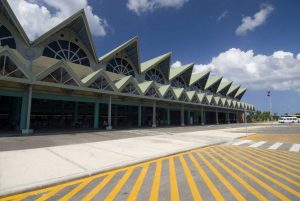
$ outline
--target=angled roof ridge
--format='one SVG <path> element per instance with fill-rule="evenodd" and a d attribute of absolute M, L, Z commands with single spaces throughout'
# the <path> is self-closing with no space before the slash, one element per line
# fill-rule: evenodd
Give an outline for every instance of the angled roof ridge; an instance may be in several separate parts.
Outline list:
<path fill-rule="evenodd" d="M 207 81 L 206 85 L 205 86 L 205 90 L 212 86 L 216 83 L 221 79 L 224 77 L 220 76 L 212 76 L 214 77 L 210 77 Z"/>
<path fill-rule="evenodd" d="M 176 68 L 172 68 L 171 66 L 170 71 L 169 80 L 171 80 L 178 76 L 179 76 L 189 69 L 193 67 L 194 65 L 194 63 L 188 63 L 190 64 L 186 64 L 182 66 Z"/>
<path fill-rule="evenodd" d="M 196 82 L 201 79 L 208 74 L 210 74 L 211 70 L 207 70 L 197 73 L 192 74 L 189 85 L 191 85 L 195 83 Z"/>
<path fill-rule="evenodd" d="M 246 92 L 247 88 L 244 88 L 240 87 L 237 91 L 234 97 L 234 98 L 238 98 L 240 100 L 244 94 Z"/>
<path fill-rule="evenodd" d="M 98 60 L 96 52 L 94 45 L 94 43 L 90 29 L 86 15 L 85 11 L 83 8 L 81 9 L 69 17 L 43 34 L 41 35 L 33 41 L 32 40 L 31 46 L 33 46 L 33 47 L 39 44 L 60 30 L 64 29 L 67 26 L 76 20 L 80 18 L 82 18 L 84 23 L 85 31 L 86 29 L 88 39 L 91 47 L 91 50 L 85 43 L 85 45 L 90 52 L 94 58 L 95 62 L 98 62 Z"/>
<path fill-rule="evenodd" d="M 55 63 L 47 68 L 36 75 L 36 80 L 41 80 L 43 79 L 53 72 L 57 69 L 61 67 L 65 68 L 66 69 L 68 73 L 70 73 L 75 82 L 79 85 L 77 86 L 82 86 L 83 84 L 76 74 L 69 65 L 66 61 L 62 60 L 57 60 L 59 61 Z"/>
<path fill-rule="evenodd" d="M 194 96 L 195 96 L 196 92 L 197 91 L 186 91 L 186 93 L 190 101 L 191 101 Z"/>
<path fill-rule="evenodd" d="M 128 81 L 132 80 L 132 76 L 130 75 L 128 76 L 122 77 L 122 78 L 118 80 L 115 84 L 116 87 L 119 91 L 126 83 L 127 85 Z"/>
<path fill-rule="evenodd" d="M 218 88 L 217 93 L 221 91 L 230 85 L 231 86 L 233 82 L 234 81 L 223 81 L 225 82 L 221 82 Z"/>
<path fill-rule="evenodd" d="M 98 58 L 99 61 L 103 61 L 104 59 L 108 58 L 116 53 L 121 51 L 125 49 L 127 47 L 133 43 L 138 41 L 138 36 L 136 36 L 132 38 L 121 44 L 115 48 L 101 56 L 101 57 Z"/>
<path fill-rule="evenodd" d="M 172 91 L 171 86 L 170 84 L 166 84 L 168 85 L 164 85 L 158 86 L 158 89 L 162 96 L 163 96 L 171 89 Z"/>
<path fill-rule="evenodd" d="M 89 74 L 85 77 L 82 79 L 80 80 L 84 83 L 87 83 L 91 81 L 91 79 L 92 79 L 98 75 L 103 71 L 105 70 L 101 68 L 102 69 L 99 69 L 95 71 L 93 71 L 93 72 Z"/>
<path fill-rule="evenodd" d="M 171 57 L 172 53 L 173 52 L 168 52 L 164 54 L 148 60 L 143 62 L 142 64 L 141 62 L 141 73 L 142 73 L 154 67 L 163 61 L 170 57 Z"/>
<path fill-rule="evenodd" d="M 231 85 L 231 86 L 226 95 L 228 96 L 234 92 L 235 91 L 237 91 L 240 87 L 240 85 L 238 84 L 236 85 Z"/>
<path fill-rule="evenodd" d="M 184 88 L 177 88 L 171 87 L 177 99 L 179 99 L 182 94 L 184 90 Z"/>
<path fill-rule="evenodd" d="M 30 46 L 30 40 L 27 35 L 25 31 L 17 18 L 10 6 L 7 0 L 1 0 L 2 3 L 5 8 L 10 16 L 16 28 L 27 45 Z"/>
<path fill-rule="evenodd" d="M 152 86 L 154 82 L 152 81 L 143 81 L 145 82 L 138 83 L 138 85 L 143 93 L 143 94 Z"/>

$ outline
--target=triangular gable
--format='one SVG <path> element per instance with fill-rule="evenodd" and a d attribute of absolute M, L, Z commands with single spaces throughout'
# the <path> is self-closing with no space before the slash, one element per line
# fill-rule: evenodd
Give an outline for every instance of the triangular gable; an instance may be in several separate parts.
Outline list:
<path fill-rule="evenodd" d="M 238 101 L 236 104 L 236 108 L 240 109 L 241 103 Z"/>
<path fill-rule="evenodd" d="M 233 100 L 232 103 L 232 107 L 235 108 L 236 108 L 237 101 Z"/>
<path fill-rule="evenodd" d="M 158 68 L 163 74 L 166 80 L 168 80 L 170 72 L 170 67 L 171 57 L 172 53 L 170 52 L 167 53 L 149 60 L 142 63 L 141 64 L 141 73 L 145 73 L 151 69 L 156 68 Z"/>
<path fill-rule="evenodd" d="M 222 106 L 224 107 L 228 107 L 228 104 L 226 98 L 221 98 Z"/>
<path fill-rule="evenodd" d="M 185 91 L 184 91 L 179 98 L 179 101 L 188 102 L 189 102 L 189 99 Z"/>
<path fill-rule="evenodd" d="M 221 82 L 221 83 L 218 88 L 217 91 L 217 93 L 221 94 L 225 96 L 227 93 L 229 89 L 233 82 L 231 81 L 227 81 L 225 82 Z"/>
<path fill-rule="evenodd" d="M 1 0 L 0 3 L 0 10 L 1 12 L 8 20 L 12 25 L 13 26 L 14 26 L 21 36 L 23 40 L 28 46 L 30 45 L 30 41 L 22 26 L 21 25 L 18 20 L 11 8 L 7 0 Z"/>
<path fill-rule="evenodd" d="M 59 61 L 55 64 L 47 68 L 43 71 L 37 75 L 36 80 L 40 81 L 53 83 L 58 84 L 76 86 L 80 86 L 82 85 L 80 80 L 78 79 L 76 75 L 73 71 L 65 61 L 61 60 L 62 61 Z"/>
<path fill-rule="evenodd" d="M 214 97 L 216 105 L 221 106 L 222 106 L 222 102 L 220 97 L 218 96 L 216 96 Z"/>
<path fill-rule="evenodd" d="M 135 37 L 131 39 L 117 47 L 99 58 L 99 62 L 101 63 L 110 61 L 113 58 L 119 53 L 123 51 L 125 51 L 126 54 L 139 73 L 141 72 L 140 61 L 139 45 L 139 41 L 138 37 Z"/>
<path fill-rule="evenodd" d="M 189 85 L 192 74 L 194 64 L 192 63 L 190 64 L 189 64 L 179 67 L 175 68 L 171 68 L 170 70 L 169 81 L 171 81 L 177 77 L 181 76 L 184 80 L 187 86 Z"/>
<path fill-rule="evenodd" d="M 94 45 L 93 39 L 91 35 L 90 28 L 89 28 L 86 16 L 84 9 L 82 9 L 76 13 L 59 24 L 42 35 L 32 42 L 32 47 L 35 47 L 56 33 L 66 28 L 70 28 L 74 32 L 89 51 L 92 56 L 94 57 L 95 61 L 98 61 Z"/>
<path fill-rule="evenodd" d="M 10 47 L 5 47 L 0 50 L 0 75 L 4 77 L 18 78 L 23 79 L 31 79 L 32 76 L 24 66 L 24 62 L 21 61 L 18 56 L 15 55 L 15 51 L 9 48 Z"/>
<path fill-rule="evenodd" d="M 216 93 L 217 90 L 221 82 L 222 78 L 223 77 L 213 77 L 209 78 L 206 84 L 205 89 L 205 90 L 209 90 L 215 93 Z"/>
<path fill-rule="evenodd" d="M 190 87 L 191 85 L 191 89 L 194 90 L 199 91 L 199 90 L 203 91 L 205 87 L 207 81 L 211 71 L 207 70 L 206 71 L 199 73 L 192 74 L 191 79 L 189 85 Z"/>
<path fill-rule="evenodd" d="M 176 100 L 176 96 L 170 85 L 160 85 L 159 87 L 159 91 L 162 97 L 166 99 L 172 100 Z"/>
<path fill-rule="evenodd" d="M 188 97 L 188 98 L 190 102 L 196 93 L 195 91 L 187 91 L 186 93 Z"/>
<path fill-rule="evenodd" d="M 195 93 L 191 100 L 192 103 L 200 103 L 200 101 L 198 95 Z"/>
<path fill-rule="evenodd" d="M 247 89 L 245 88 L 239 88 L 237 92 L 234 97 L 235 98 L 239 100 L 241 100 L 241 99 L 245 93 Z"/>
<path fill-rule="evenodd" d="M 130 94 L 139 95 L 143 94 L 136 82 L 132 76 L 127 76 L 125 77 L 124 77 L 115 83 L 115 85 L 119 92 L 126 93 Z"/>
<path fill-rule="evenodd" d="M 208 99 L 207 101 L 206 94 L 204 93 L 198 93 L 197 95 L 200 102 L 200 103 L 204 104 L 208 104 Z"/>
<path fill-rule="evenodd" d="M 213 103 L 215 103 L 213 95 L 206 95 L 207 101 L 208 99 L 208 104 L 213 105 Z"/>
<path fill-rule="evenodd" d="M 240 87 L 240 85 L 231 85 L 231 86 L 226 95 L 232 98 L 234 98 L 235 95 Z"/>
<path fill-rule="evenodd" d="M 170 88 L 170 85 L 157 85 L 159 91 L 161 95 L 161 96 L 165 96 L 165 95 Z"/>
<path fill-rule="evenodd" d="M 179 99 L 184 90 L 183 88 L 172 88 L 176 97 L 176 99 L 180 100 Z"/>
<path fill-rule="evenodd" d="M 100 69 L 90 74 L 81 80 L 83 84 L 87 87 L 90 87 L 96 89 L 111 91 L 116 91 L 116 89 L 113 83 L 107 75 L 103 69 Z"/>
<path fill-rule="evenodd" d="M 172 100 L 176 100 L 176 97 L 173 91 L 171 90 L 173 89 L 169 89 L 163 97 L 166 99 Z"/>
<path fill-rule="evenodd" d="M 153 81 L 146 81 L 142 83 L 137 84 L 145 96 L 149 96 L 158 98 L 161 97 L 159 90 L 158 90 Z"/>

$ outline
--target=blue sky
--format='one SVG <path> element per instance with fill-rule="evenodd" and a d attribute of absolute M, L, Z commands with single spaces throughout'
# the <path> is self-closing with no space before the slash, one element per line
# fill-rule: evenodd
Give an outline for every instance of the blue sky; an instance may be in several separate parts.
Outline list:
<path fill-rule="evenodd" d="M 216 75 L 222 74 L 225 78 L 241 84 L 249 89 L 242 100 L 253 104 L 260 110 L 268 110 L 269 106 L 266 91 L 271 89 L 272 93 L 273 111 L 282 114 L 286 112 L 291 113 L 300 112 L 300 28 L 299 24 L 300 18 L 300 0 L 283 1 L 279 0 L 268 0 L 264 1 L 256 0 L 247 1 L 235 0 L 113 0 L 79 0 L 75 2 L 70 0 L 17 0 L 14 2 L 10 1 L 15 12 L 26 30 L 26 20 L 19 17 L 32 12 L 36 16 L 41 15 L 40 19 L 52 19 L 49 26 L 53 26 L 73 13 L 81 7 L 85 7 L 94 38 L 98 55 L 100 56 L 133 37 L 138 35 L 140 39 L 142 61 L 146 60 L 167 52 L 173 51 L 172 59 L 175 66 L 192 62 L 196 64 L 196 72 L 209 68 Z M 33 38 L 52 27 L 38 27 L 39 22 L 31 18 L 31 32 L 37 34 L 30 37 Z M 43 6 L 49 13 L 41 12 Z M 27 7 L 35 11 L 23 11 Z M 37 24 L 35 33 L 32 25 Z M 21 4 L 23 9 L 19 9 Z"/>

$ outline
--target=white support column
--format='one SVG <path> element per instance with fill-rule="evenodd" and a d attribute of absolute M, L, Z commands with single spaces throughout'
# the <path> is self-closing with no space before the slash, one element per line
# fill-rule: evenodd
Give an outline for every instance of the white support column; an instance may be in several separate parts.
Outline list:
<path fill-rule="evenodd" d="M 218 109 L 216 109 L 216 124 L 219 125 L 219 121 L 218 117 L 219 117 L 218 113 Z"/>
<path fill-rule="evenodd" d="M 228 124 L 230 124 L 230 120 L 229 109 L 226 113 L 226 120 Z"/>
<path fill-rule="evenodd" d="M 156 127 L 156 101 L 154 101 L 153 104 L 153 113 L 152 118 L 153 116 L 152 121 L 152 127 Z"/>
<path fill-rule="evenodd" d="M 170 116 L 170 108 L 167 108 L 167 125 L 170 126 L 171 125 Z"/>
<path fill-rule="evenodd" d="M 31 84 L 28 88 L 28 95 L 27 110 L 26 124 L 26 128 L 22 130 L 22 134 L 24 135 L 33 134 L 33 129 L 30 129 L 30 121 L 31 111 L 32 95 L 32 88 Z"/>
<path fill-rule="evenodd" d="M 236 112 L 236 122 L 239 123 L 240 123 L 239 120 L 238 116 L 238 112 Z"/>
<path fill-rule="evenodd" d="M 112 124 L 111 126 L 112 121 L 111 123 L 112 108 L 111 109 L 112 103 L 111 96 L 109 96 L 108 111 L 108 126 L 106 128 L 107 130 L 111 130 L 112 128 Z"/>
<path fill-rule="evenodd" d="M 201 125 L 205 125 L 205 116 L 204 107 L 201 107 Z"/>
<path fill-rule="evenodd" d="M 184 105 L 181 105 L 181 126 L 185 126 L 184 121 Z"/>

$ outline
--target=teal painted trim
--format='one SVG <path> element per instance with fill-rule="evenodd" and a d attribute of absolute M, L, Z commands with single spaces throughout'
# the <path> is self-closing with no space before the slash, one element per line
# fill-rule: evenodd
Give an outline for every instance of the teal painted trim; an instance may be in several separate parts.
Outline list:
<path fill-rule="evenodd" d="M 39 93 L 33 93 L 32 98 L 40 99 L 57 100 L 68 101 L 85 102 L 94 103 L 100 100 L 97 99 L 84 97 L 77 96 L 63 95 L 52 94 L 40 93 Z"/>
<path fill-rule="evenodd" d="M 28 96 L 23 95 L 22 98 L 21 110 L 20 123 L 20 129 L 26 129 L 27 120 L 28 104 Z"/>
<path fill-rule="evenodd" d="M 95 102 L 94 105 L 94 127 L 96 130 L 99 126 L 99 102 Z"/>
<path fill-rule="evenodd" d="M 138 107 L 138 127 L 141 127 L 142 125 L 142 107 L 140 104 Z"/>
<path fill-rule="evenodd" d="M 4 96 L 19 97 L 23 97 L 25 95 L 25 91 L 21 91 L 6 89 L 0 89 L 0 96 Z"/>

